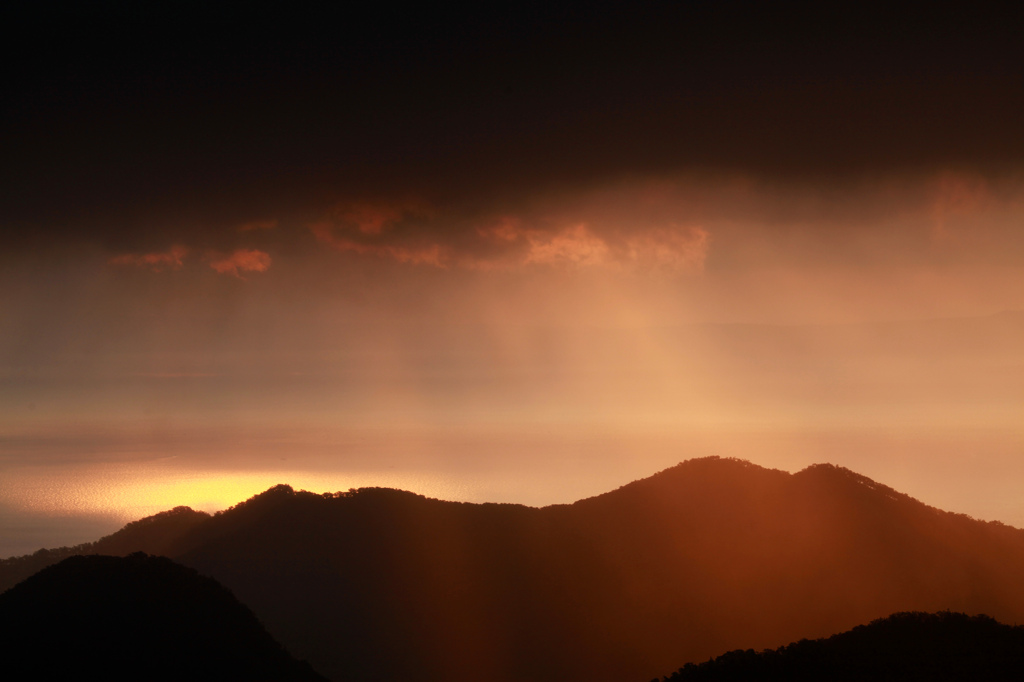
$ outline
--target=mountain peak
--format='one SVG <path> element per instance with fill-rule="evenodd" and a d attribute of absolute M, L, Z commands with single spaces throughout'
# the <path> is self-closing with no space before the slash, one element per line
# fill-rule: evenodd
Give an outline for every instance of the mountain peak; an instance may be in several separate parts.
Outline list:
<path fill-rule="evenodd" d="M 724 485 L 729 486 L 741 482 L 791 476 L 788 472 L 763 467 L 746 460 L 730 457 L 709 456 L 686 460 L 645 478 L 634 481 L 609 492 L 577 502 L 576 504 L 585 503 L 594 500 L 633 495 L 672 494 L 709 485 Z"/>
<path fill-rule="evenodd" d="M 168 556 L 218 580 L 258 613 L 274 635 L 329 676 L 354 680 L 614 680 L 637 679 L 737 647 L 771 648 L 802 637 L 822 637 L 893 612 L 953 610 L 988 614 L 1011 623 L 1024 619 L 1024 593 L 1018 576 L 1024 564 L 1024 532 L 934 510 L 867 477 L 833 464 L 816 464 L 793 474 L 732 458 L 710 457 L 689 460 L 603 495 L 572 504 L 540 509 L 439 501 L 396 489 L 372 488 L 317 494 L 278 485 L 210 518 L 179 508 L 132 527 L 149 532 L 169 528 Z M 194 528 L 173 521 L 199 520 Z"/>
<path fill-rule="evenodd" d="M 825 485 L 829 486 L 844 485 L 856 490 L 872 493 L 882 498 L 897 502 L 918 505 L 932 509 L 926 505 L 912 497 L 844 467 L 828 463 L 817 463 L 809 466 L 793 475 L 796 480 L 812 482 L 816 485 Z"/>

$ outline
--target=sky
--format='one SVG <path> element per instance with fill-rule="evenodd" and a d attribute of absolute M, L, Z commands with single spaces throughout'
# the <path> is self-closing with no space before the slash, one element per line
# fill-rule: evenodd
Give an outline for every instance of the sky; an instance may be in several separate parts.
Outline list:
<path fill-rule="evenodd" d="M 3 92 L 0 125 L 0 557 L 90 540 L 131 520 L 181 504 L 213 511 L 281 482 L 318 492 L 381 484 L 448 499 L 552 504 L 598 494 L 692 457 L 720 454 L 792 471 L 819 461 L 840 464 L 941 508 L 1024 527 L 1024 56 L 1021 13 L 939 2 L 920 8 L 887 4 L 712 2 L 456 6 L 281 9 L 273 3 L 14 3 L 2 10 Z"/>

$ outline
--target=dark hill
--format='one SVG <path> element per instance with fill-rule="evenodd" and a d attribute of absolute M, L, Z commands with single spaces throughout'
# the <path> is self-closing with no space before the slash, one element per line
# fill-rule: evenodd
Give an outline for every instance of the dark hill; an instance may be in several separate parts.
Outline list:
<path fill-rule="evenodd" d="M 277 640 L 330 677 L 367 680 L 641 680 L 732 648 L 773 648 L 803 638 L 823 637 L 895 612 L 952 610 L 988 614 L 1007 622 L 1024 622 L 1024 531 L 937 510 L 845 469 L 822 464 L 791 475 L 740 461 L 711 458 L 690 461 L 596 498 L 541 509 L 510 505 L 445 502 L 395 490 L 373 489 L 318 495 L 279 486 L 196 525 L 169 544 L 168 556 L 217 579 L 254 610 Z"/>
<path fill-rule="evenodd" d="M 181 506 L 129 523 L 122 529 L 97 541 L 74 546 L 51 549 L 42 549 L 31 555 L 0 559 L 0 593 L 42 569 L 68 557 L 82 555 L 99 555 L 122 556 L 135 552 L 168 556 L 173 554 L 172 547 L 193 528 L 210 518 L 209 514 Z"/>
<path fill-rule="evenodd" d="M 165 558 L 137 553 L 127 557 L 75 556 L 49 567 L 0 595 L 0 656 L 7 679 L 199 680 L 222 681 L 280 680 L 313 682 L 323 679 L 307 665 L 292 658 L 274 641 L 253 614 L 219 584 Z"/>
<path fill-rule="evenodd" d="M 989 617 L 947 612 L 932 614 L 914 612 L 897 614 L 825 639 L 799 641 L 777 649 L 764 651 L 736 650 L 700 664 L 691 664 L 664 678 L 664 682 L 831 682 L 960 682 L 978 680 L 989 682 L 1017 682 L 1024 679 L 1024 627 L 1004 625 Z"/>

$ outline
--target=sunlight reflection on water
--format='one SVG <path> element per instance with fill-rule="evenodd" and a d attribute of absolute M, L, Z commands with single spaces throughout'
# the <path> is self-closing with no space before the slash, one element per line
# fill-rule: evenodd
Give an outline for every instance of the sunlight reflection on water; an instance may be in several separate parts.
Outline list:
<path fill-rule="evenodd" d="M 47 468 L 26 468 L 8 473 L 0 485 L 0 498 L 17 507 L 32 512 L 57 515 L 100 513 L 116 516 L 126 522 L 182 505 L 209 512 L 225 509 L 278 484 L 285 483 L 296 489 L 317 492 L 332 492 L 356 487 L 375 486 L 400 488 L 443 499 L 464 499 L 473 495 L 467 484 L 420 475 L 388 472 L 318 473 L 295 471 L 242 472 L 187 470 L 152 464 L 98 464 L 57 471 Z"/>

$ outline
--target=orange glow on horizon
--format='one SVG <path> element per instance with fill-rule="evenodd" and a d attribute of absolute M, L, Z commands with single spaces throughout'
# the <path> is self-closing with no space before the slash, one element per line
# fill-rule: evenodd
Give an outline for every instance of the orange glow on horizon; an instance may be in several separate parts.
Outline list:
<path fill-rule="evenodd" d="M 180 505 L 211 513 L 226 509 L 279 484 L 287 484 L 296 489 L 318 493 L 343 491 L 356 487 L 391 487 L 412 490 L 429 497 L 456 498 L 463 494 L 458 487 L 413 474 L 405 475 L 382 472 L 320 473 L 305 471 L 225 471 L 175 468 L 158 464 L 116 465 L 80 465 L 60 474 L 40 468 L 25 468 L 10 472 L 0 492 L 7 503 L 25 511 L 47 515 L 84 515 L 113 516 L 124 524 Z"/>

